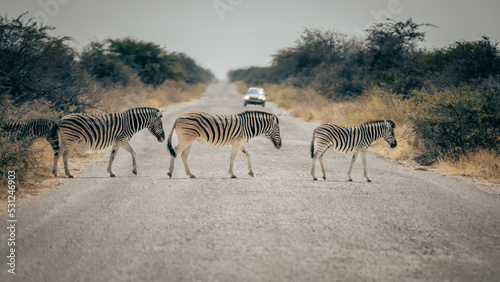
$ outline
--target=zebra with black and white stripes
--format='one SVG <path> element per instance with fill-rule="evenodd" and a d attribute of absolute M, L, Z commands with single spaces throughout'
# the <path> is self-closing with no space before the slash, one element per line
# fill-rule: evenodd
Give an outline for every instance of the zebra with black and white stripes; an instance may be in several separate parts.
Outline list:
<path fill-rule="evenodd" d="M 54 121 L 43 119 L 36 119 L 26 122 L 12 122 L 2 123 L 1 126 L 2 130 L 6 133 L 11 134 L 15 141 L 21 141 L 19 140 L 27 141 L 29 145 L 36 140 L 42 138 L 46 139 L 51 146 L 54 152 L 54 160 L 52 173 L 57 177 L 57 160 L 59 156 L 59 149 L 60 151 L 58 134 L 59 128 L 56 122 Z"/>
<path fill-rule="evenodd" d="M 236 178 L 233 172 L 234 159 L 239 151 L 244 153 L 248 162 L 249 176 L 254 176 L 250 159 L 250 155 L 244 145 L 253 137 L 263 134 L 274 144 L 275 148 L 280 149 L 282 144 L 279 125 L 279 121 L 276 115 L 270 113 L 258 111 L 248 111 L 234 115 L 222 115 L 199 112 L 190 112 L 180 115 L 176 120 L 169 135 L 167 145 L 171 155 L 170 167 L 168 174 L 171 179 L 174 168 L 175 159 L 178 154 L 182 153 L 181 157 L 184 165 L 186 174 L 191 178 L 196 178 L 194 174 L 190 171 L 187 160 L 192 144 L 197 141 L 206 146 L 215 147 L 232 146 L 229 171 L 231 178 Z M 174 129 L 175 130 L 179 141 L 177 146 L 173 149 L 171 141 Z"/>
<path fill-rule="evenodd" d="M 112 178 L 116 176 L 111 170 L 113 161 L 119 148 L 123 148 L 132 155 L 133 163 L 133 173 L 137 175 L 136 153 L 130 145 L 129 141 L 134 134 L 145 128 L 161 142 L 165 139 L 161 118 L 162 114 L 158 109 L 143 107 L 128 110 L 123 113 L 115 113 L 104 115 L 72 114 L 64 117 L 60 122 L 60 139 L 63 157 L 65 172 L 68 177 L 72 178 L 68 168 L 68 162 L 69 156 L 74 146 L 78 143 L 82 143 L 95 150 L 100 150 L 112 146 L 112 150 L 107 170 Z"/>
<path fill-rule="evenodd" d="M 381 120 L 364 123 L 359 127 L 344 127 L 332 124 L 324 124 L 319 126 L 314 130 L 310 149 L 312 160 L 312 165 L 311 174 L 314 180 L 318 180 L 315 176 L 315 170 L 316 160 L 319 160 L 324 180 L 326 180 L 326 174 L 323 162 L 323 156 L 328 148 L 338 152 L 344 153 L 353 152 L 353 155 L 348 173 L 348 181 L 352 181 L 351 174 L 352 169 L 358 155 L 361 151 L 361 156 L 363 165 L 364 175 L 368 182 L 371 182 L 367 175 L 366 156 L 366 151 L 375 140 L 382 138 L 393 148 L 397 146 L 397 142 L 394 133 L 395 123 L 390 120 Z M 317 145 L 315 150 L 315 141 Z"/>

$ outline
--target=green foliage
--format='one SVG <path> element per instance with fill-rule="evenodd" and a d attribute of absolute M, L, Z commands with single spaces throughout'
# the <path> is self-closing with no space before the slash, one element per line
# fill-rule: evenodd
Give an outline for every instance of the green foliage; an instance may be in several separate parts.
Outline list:
<path fill-rule="evenodd" d="M 500 98 L 498 94 L 500 90 L 499 77 L 484 82 L 480 87 L 465 85 L 458 87 L 452 87 L 441 90 L 434 88 L 429 91 L 423 90 L 416 92 L 414 97 L 415 113 L 415 128 L 424 152 L 416 159 L 423 164 L 430 164 L 439 158 L 446 157 L 457 159 L 461 155 L 481 149 L 491 149 L 500 154 Z"/>
<path fill-rule="evenodd" d="M 125 38 L 121 39 L 108 39 L 102 42 L 93 42 L 86 47 L 81 57 L 81 65 L 89 74 L 97 80 L 105 85 L 120 84 L 124 86 L 137 83 L 137 76 L 142 83 L 156 87 L 168 80 L 177 81 L 184 81 L 190 84 L 207 83 L 214 79 L 213 73 L 201 67 L 191 58 L 183 53 L 169 53 L 155 43 L 140 41 L 130 38 Z"/>
<path fill-rule="evenodd" d="M 427 74 L 431 83 L 443 86 L 458 86 L 462 83 L 467 82 L 473 82 L 479 79 L 484 79 L 490 76 L 500 73 L 500 58 L 498 48 L 498 44 L 492 44 L 488 37 L 483 37 L 482 40 L 469 42 L 465 41 L 457 42 L 445 48 L 437 50 L 422 57 L 420 63 L 419 70 L 423 73 Z"/>
<path fill-rule="evenodd" d="M 117 55 L 109 53 L 104 43 L 95 41 L 90 43 L 82 52 L 80 60 L 80 64 L 84 70 L 92 76 L 96 80 L 100 82 L 105 86 L 116 84 L 120 84 L 124 86 L 127 86 L 137 81 L 137 76 L 134 70 L 119 59 Z"/>
<path fill-rule="evenodd" d="M 179 63 L 181 69 L 184 74 L 184 79 L 186 83 L 191 84 L 208 83 L 215 79 L 215 77 L 210 70 L 205 69 L 197 64 L 194 59 L 191 58 L 187 55 L 183 53 L 173 53 L 173 55 Z"/>
<path fill-rule="evenodd" d="M 144 84 L 155 86 L 162 84 L 166 80 L 175 80 L 175 81 L 183 79 L 184 74 L 179 70 L 176 58 L 168 53 L 155 43 L 139 41 L 131 38 L 124 38 L 122 39 L 109 39 L 109 52 L 114 55 L 115 55 L 126 65 L 136 71 Z"/>

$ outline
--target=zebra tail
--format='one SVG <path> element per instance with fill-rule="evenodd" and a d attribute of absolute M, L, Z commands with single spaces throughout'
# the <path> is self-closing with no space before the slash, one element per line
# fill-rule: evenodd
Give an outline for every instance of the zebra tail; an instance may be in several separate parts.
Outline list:
<path fill-rule="evenodd" d="M 167 143 L 167 147 L 169 150 L 171 155 L 175 158 L 176 158 L 176 153 L 172 146 L 171 141 L 173 134 L 173 132 L 176 126 L 176 122 L 174 122 L 174 124 L 170 132 Z"/>
<path fill-rule="evenodd" d="M 315 139 L 315 135 L 316 129 L 313 133 L 311 144 L 310 150 L 311 152 L 311 158 L 314 158 L 314 147 Z"/>

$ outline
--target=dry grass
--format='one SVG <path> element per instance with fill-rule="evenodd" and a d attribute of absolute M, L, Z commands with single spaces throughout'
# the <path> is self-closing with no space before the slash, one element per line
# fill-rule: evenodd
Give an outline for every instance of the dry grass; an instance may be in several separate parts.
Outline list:
<path fill-rule="evenodd" d="M 441 159 L 437 163 L 433 165 L 434 168 L 455 175 L 479 178 L 477 179 L 485 180 L 500 184 L 500 156 L 493 151 L 489 150 L 480 150 L 480 151 L 466 155 L 461 156 L 458 160 Z"/>
<path fill-rule="evenodd" d="M 201 98 L 208 84 L 190 85 L 183 82 L 167 81 L 156 88 L 140 85 L 133 85 L 125 87 L 115 87 L 101 90 L 100 97 L 100 101 L 97 106 L 98 109 L 91 113 L 105 113 L 122 112 L 128 109 L 136 107 L 147 107 L 162 108 L 182 103 Z"/>
<path fill-rule="evenodd" d="M 382 119 L 389 119 L 394 121 L 397 125 L 395 132 L 398 146 L 392 150 L 384 140 L 378 140 L 372 144 L 370 151 L 395 161 L 416 164 L 413 160 L 419 149 L 416 145 L 416 139 L 413 129 L 413 125 L 410 119 L 413 115 L 414 111 L 409 100 L 402 99 L 393 94 L 380 89 L 376 89 L 355 100 L 344 102 L 336 102 L 322 96 L 311 90 L 294 88 L 290 86 L 276 85 L 264 85 L 265 90 L 268 95 L 268 100 L 285 109 L 294 117 L 320 123 L 332 123 L 344 126 L 357 126 L 368 121 Z M 458 161 L 448 160 L 441 160 L 432 168 L 455 175 L 471 177 L 496 183 L 500 183 L 500 156 L 493 151 L 483 150 L 473 154 L 462 156 Z M 243 94 L 249 86 L 241 82 L 236 82 L 238 91 Z"/>

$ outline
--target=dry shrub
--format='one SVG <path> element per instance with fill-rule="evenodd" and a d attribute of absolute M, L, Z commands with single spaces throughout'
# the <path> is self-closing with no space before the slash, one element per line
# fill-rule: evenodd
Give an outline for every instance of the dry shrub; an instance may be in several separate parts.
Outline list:
<path fill-rule="evenodd" d="M 205 91 L 208 84 L 203 84 L 191 85 L 184 82 L 178 81 L 165 81 L 162 85 L 150 90 L 140 105 L 145 106 L 158 108 L 162 108 L 176 104 L 190 101 L 196 99 L 200 99 Z"/>
<path fill-rule="evenodd" d="M 454 175 L 469 176 L 491 181 L 500 184 L 500 156 L 492 150 L 487 150 L 483 149 L 476 152 L 463 155 L 457 160 L 453 159 L 441 159 L 433 166 L 439 170 L 448 172 Z"/>
<path fill-rule="evenodd" d="M 172 81 L 165 81 L 163 84 L 155 88 L 143 85 L 116 86 L 101 90 L 101 99 L 93 113 L 105 113 L 122 112 L 135 107 L 147 107 L 162 108 L 180 103 L 189 101 L 201 98 L 208 84 L 189 85 L 184 82 Z"/>

